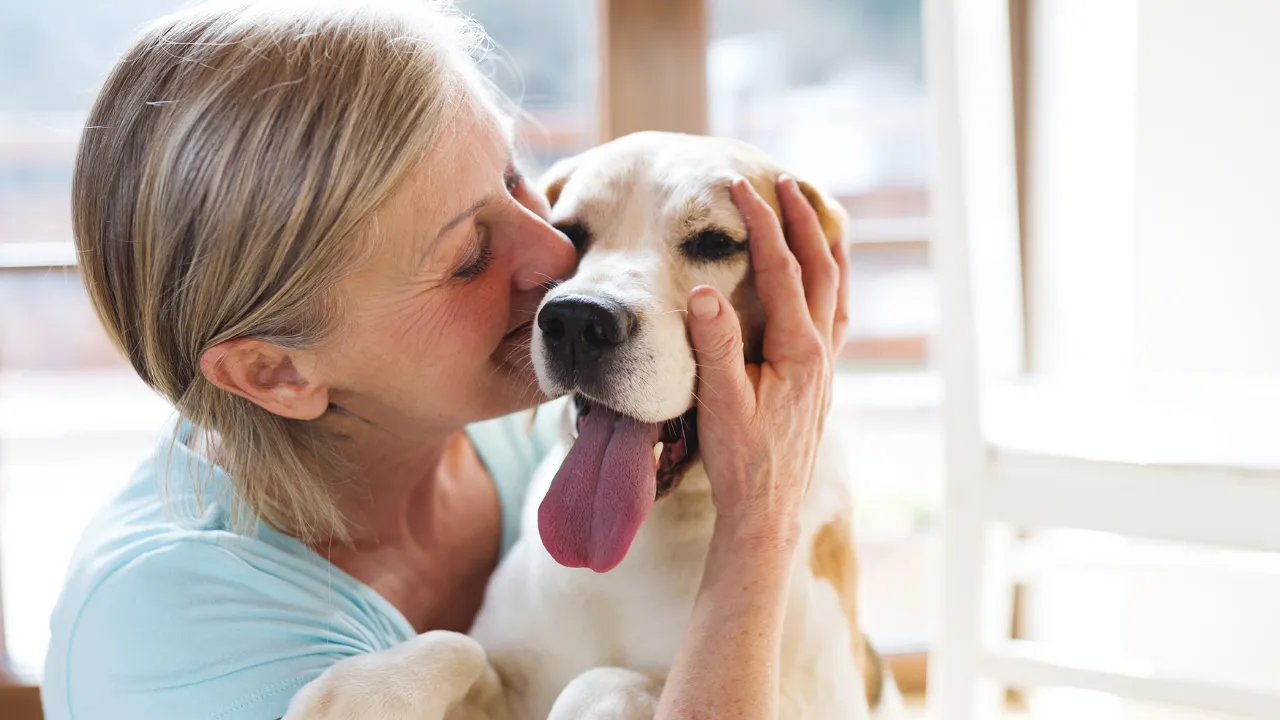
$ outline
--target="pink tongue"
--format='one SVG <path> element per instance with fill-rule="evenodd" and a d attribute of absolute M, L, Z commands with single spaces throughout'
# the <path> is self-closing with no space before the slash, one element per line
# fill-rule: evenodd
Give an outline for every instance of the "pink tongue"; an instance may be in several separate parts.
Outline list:
<path fill-rule="evenodd" d="M 601 406 L 593 406 L 583 421 L 579 436 L 563 462 L 539 508 L 539 529 L 544 545 L 555 560 L 568 567 L 586 567 L 596 572 L 606 572 L 621 562 L 655 501 L 656 475 L 653 448 L 660 436 L 661 423 L 644 423 L 615 413 Z"/>

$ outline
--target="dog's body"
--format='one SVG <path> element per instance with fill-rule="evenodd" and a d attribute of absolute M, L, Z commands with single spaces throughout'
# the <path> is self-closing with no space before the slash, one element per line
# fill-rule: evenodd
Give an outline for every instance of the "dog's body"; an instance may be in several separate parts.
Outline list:
<path fill-rule="evenodd" d="M 376 719 L 440 718 L 649 720 L 692 614 L 715 518 L 709 483 L 696 450 L 696 418 L 693 413 L 696 371 L 681 310 L 692 286 L 713 284 L 731 299 L 742 321 L 747 359 L 757 361 L 764 320 L 747 262 L 745 223 L 727 196 L 730 177 L 744 175 L 776 209 L 774 186 L 779 171 L 761 152 L 738 142 L 641 132 L 554 166 L 545 185 L 555 223 L 578 244 L 583 257 L 577 274 L 551 291 L 541 306 L 532 351 L 540 382 L 550 395 L 575 394 L 562 448 L 544 461 L 531 488 L 519 541 L 492 578 L 469 640 L 449 633 L 429 633 L 389 653 L 343 662 L 298 693 L 288 718 L 358 717 Z M 825 437 L 803 509 L 800 544 L 793 565 L 783 637 L 780 718 L 803 720 L 848 720 L 892 716 L 899 706 L 896 687 L 859 629 L 850 488 L 838 447 Z M 802 185 L 832 243 L 840 240 L 842 214 L 813 188 Z M 368 682 L 390 688 L 429 684 L 403 703 L 412 712 L 398 715 Z"/>
<path fill-rule="evenodd" d="M 566 686 L 583 673 L 602 666 L 626 668 L 640 673 L 629 678 L 638 697 L 650 691 L 653 705 L 637 704 L 636 713 L 600 714 L 601 718 L 651 719 L 660 689 L 690 618 L 708 549 L 714 517 L 709 484 L 700 462 L 691 466 L 678 488 L 656 506 L 621 563 L 606 574 L 563 567 L 550 556 L 538 538 L 536 509 L 563 455 L 563 451 L 547 459 L 532 490 L 519 543 L 491 581 L 485 606 L 472 632 L 510 689 L 515 718 L 544 718 Z M 850 537 L 850 500 L 837 446 L 825 441 L 803 512 L 801 545 L 794 563 L 784 634 L 780 717 L 854 720 L 867 717 L 868 689 L 878 700 L 884 679 L 871 667 L 865 683 L 861 668 L 867 654 L 852 610 L 856 605 L 856 565 Z M 629 682 L 623 673 L 603 696 L 593 687 L 572 688 L 561 697 L 556 718 L 596 717 L 566 710 L 611 703 L 610 695 Z"/>

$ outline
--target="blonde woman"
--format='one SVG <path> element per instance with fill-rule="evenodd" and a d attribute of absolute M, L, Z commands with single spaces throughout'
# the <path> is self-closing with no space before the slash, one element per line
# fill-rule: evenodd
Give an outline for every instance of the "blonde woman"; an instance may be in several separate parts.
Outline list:
<path fill-rule="evenodd" d="M 77 159 L 73 195 L 76 240 L 86 286 L 105 327 L 144 381 L 172 402 L 182 418 L 122 492 L 98 514 L 80 543 L 53 619 L 43 694 L 49 720 L 269 720 L 283 715 L 293 693 L 342 658 L 385 650 L 427 630 L 467 631 L 479 607 L 486 581 L 514 537 L 525 485 L 547 444 L 549 411 L 527 432 L 524 411 L 542 402 L 528 359 L 528 328 L 547 282 L 573 273 L 574 247 L 544 221 L 547 205 L 515 168 L 504 106 L 472 60 L 484 34 L 445 5 L 247 1 L 190 8 L 150 25 L 112 71 L 92 108 Z M 755 718 L 775 717 L 778 644 L 798 514 L 830 381 L 830 356 L 744 368 L 737 319 L 718 292 L 700 287 L 689 298 L 689 327 L 702 369 L 700 433 L 720 517 L 695 615 L 662 698 L 662 715 Z M 838 249 L 800 267 L 786 246 L 826 247 L 815 217 L 792 182 L 781 184 L 788 236 L 749 188 L 734 197 L 761 242 L 775 243 L 785 263 L 757 274 L 787 308 L 809 308 L 812 317 L 766 328 L 839 346 L 843 327 L 832 298 L 845 260 Z M 804 299 L 800 276 L 832 297 Z M 741 393 L 757 398 L 753 406 L 716 402 Z"/>

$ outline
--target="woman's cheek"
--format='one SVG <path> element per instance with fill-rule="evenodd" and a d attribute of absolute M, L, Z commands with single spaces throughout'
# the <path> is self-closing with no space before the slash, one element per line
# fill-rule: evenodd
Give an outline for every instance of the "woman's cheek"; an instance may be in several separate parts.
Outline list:
<path fill-rule="evenodd" d="M 476 281 L 456 302 L 450 303 L 446 324 L 441 330 L 441 336 L 455 338 L 459 345 L 486 354 L 492 351 L 506 331 L 507 315 L 507 303 L 503 294 L 492 290 L 493 282 Z"/>

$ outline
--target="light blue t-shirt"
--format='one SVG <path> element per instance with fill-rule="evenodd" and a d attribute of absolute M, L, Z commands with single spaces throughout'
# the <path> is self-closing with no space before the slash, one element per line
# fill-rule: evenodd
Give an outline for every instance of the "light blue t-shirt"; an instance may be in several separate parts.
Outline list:
<path fill-rule="evenodd" d="M 416 633 L 403 616 L 377 593 L 292 538 L 264 527 L 253 538 L 231 532 L 228 508 L 211 491 L 196 522 L 176 524 L 165 503 L 189 501 L 196 477 L 212 477 L 209 488 L 228 488 L 226 476 L 184 445 L 166 437 L 124 490 L 99 512 L 81 539 L 50 623 L 52 632 L 42 690 L 46 720 L 272 720 L 282 717 L 293 694 L 335 662 L 357 654 L 381 651 L 411 638 Z M 526 412 L 474 425 L 467 431 L 496 484 L 502 507 L 504 554 L 517 537 L 521 507 L 532 472 L 555 438 L 558 406 L 542 407 L 530 432 Z"/>

